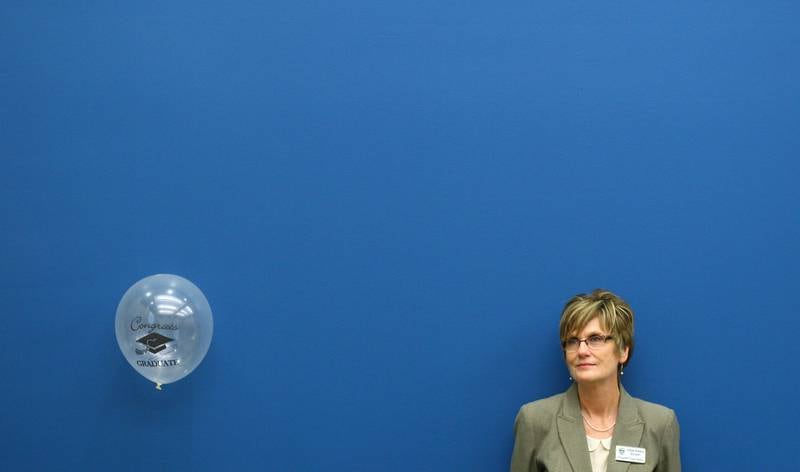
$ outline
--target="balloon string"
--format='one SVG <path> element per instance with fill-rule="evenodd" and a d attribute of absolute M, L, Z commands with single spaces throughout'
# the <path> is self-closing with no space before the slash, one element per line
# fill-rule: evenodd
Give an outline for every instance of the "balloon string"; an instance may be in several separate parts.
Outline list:
<path fill-rule="evenodd" d="M 156 383 L 156 389 L 158 390 L 162 390 L 161 385 L 160 383 Z"/>

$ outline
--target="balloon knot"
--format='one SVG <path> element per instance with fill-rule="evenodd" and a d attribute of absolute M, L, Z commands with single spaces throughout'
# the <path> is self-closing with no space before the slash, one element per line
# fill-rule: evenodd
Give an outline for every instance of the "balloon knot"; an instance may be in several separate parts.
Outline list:
<path fill-rule="evenodd" d="M 156 383 L 156 389 L 158 390 L 162 390 L 161 385 L 160 383 Z"/>

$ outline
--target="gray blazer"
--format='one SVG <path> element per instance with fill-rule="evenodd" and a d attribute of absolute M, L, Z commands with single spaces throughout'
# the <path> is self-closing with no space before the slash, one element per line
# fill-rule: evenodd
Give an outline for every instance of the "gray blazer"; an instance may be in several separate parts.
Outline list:
<path fill-rule="evenodd" d="M 516 416 L 515 431 L 515 442 L 511 462 L 511 472 L 592 472 L 588 447 L 579 404 L 577 386 L 573 384 L 566 392 L 524 405 Z M 616 427 L 613 435 L 608 460 L 607 472 L 681 472 L 679 447 L 679 426 L 674 412 L 668 408 L 631 397 L 620 385 L 621 392 Z M 640 447 L 646 449 L 646 462 L 642 464 L 615 461 L 616 445 Z"/>

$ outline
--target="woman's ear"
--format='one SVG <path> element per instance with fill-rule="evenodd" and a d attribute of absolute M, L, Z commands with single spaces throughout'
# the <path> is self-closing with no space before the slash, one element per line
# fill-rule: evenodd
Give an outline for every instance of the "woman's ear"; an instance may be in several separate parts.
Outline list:
<path fill-rule="evenodd" d="M 619 363 L 621 364 L 625 364 L 627 362 L 630 350 L 628 346 L 626 346 L 621 350 Z"/>

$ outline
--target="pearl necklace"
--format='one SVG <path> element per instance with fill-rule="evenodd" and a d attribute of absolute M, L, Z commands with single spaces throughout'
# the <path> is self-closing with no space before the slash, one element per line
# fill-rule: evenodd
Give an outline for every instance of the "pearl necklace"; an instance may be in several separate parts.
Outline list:
<path fill-rule="evenodd" d="M 598 428 L 591 424 L 586 416 L 581 411 L 581 416 L 582 416 L 585 423 L 593 430 L 599 432 L 607 432 L 614 428 L 614 427 L 616 423 L 616 419 L 613 424 L 607 428 L 603 429 Z"/>

